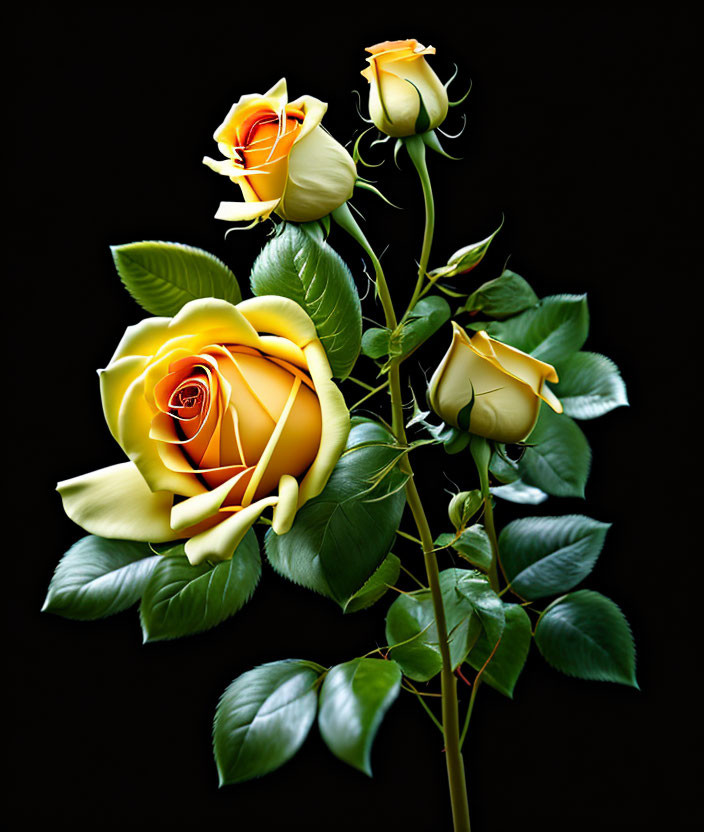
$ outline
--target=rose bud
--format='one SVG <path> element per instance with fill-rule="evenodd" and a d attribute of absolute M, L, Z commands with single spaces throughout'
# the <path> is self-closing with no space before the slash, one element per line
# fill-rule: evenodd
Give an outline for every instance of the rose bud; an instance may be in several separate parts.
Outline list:
<path fill-rule="evenodd" d="M 366 49 L 372 56 L 366 59 L 370 65 L 361 72 L 370 84 L 369 107 L 370 117 L 381 132 L 394 137 L 401 137 L 429 131 L 440 125 L 448 114 L 448 97 L 446 89 L 424 57 L 435 53 L 435 47 L 423 47 L 414 39 L 379 43 Z"/>
<path fill-rule="evenodd" d="M 460 492 L 454 495 L 448 506 L 448 516 L 453 526 L 459 531 L 465 528 L 470 519 L 474 516 L 481 507 L 483 503 L 483 498 L 480 490 L 476 490 Z"/>
<path fill-rule="evenodd" d="M 433 410 L 447 423 L 476 435 L 506 443 L 520 442 L 530 434 L 537 421 L 541 399 L 558 413 L 562 413 L 562 405 L 545 381 L 558 382 L 558 377 L 553 366 L 492 338 L 480 330 L 471 339 L 463 328 L 452 321 L 453 337 L 451 345 L 431 379 L 428 391 L 429 402 Z"/>
<path fill-rule="evenodd" d="M 214 216 L 218 219 L 230 221 L 264 220 L 274 212 L 287 221 L 304 222 L 320 219 L 351 198 L 357 176 L 355 163 L 349 153 L 320 125 L 328 105 L 310 96 L 303 96 L 288 104 L 287 81 L 283 79 L 264 95 L 251 94 L 243 96 L 232 107 L 225 120 L 213 135 L 226 159 L 216 160 L 206 157 L 202 161 L 216 172 L 229 177 L 240 186 L 245 202 L 223 202 Z"/>
<path fill-rule="evenodd" d="M 149 318 L 127 330 L 107 368 L 100 375 L 102 402 L 109 430 L 131 460 L 65 481 L 58 486 L 68 516 L 87 531 L 104 537 L 156 542 L 187 538 L 184 550 L 192 563 L 230 559 L 243 536 L 266 507 L 273 506 L 273 531 L 281 535 L 291 528 L 297 509 L 323 489 L 344 447 L 349 430 L 349 414 L 341 393 L 332 380 L 328 360 L 310 317 L 293 300 L 275 296 L 260 296 L 235 305 L 219 299 L 197 299 L 186 304 L 175 317 Z"/>

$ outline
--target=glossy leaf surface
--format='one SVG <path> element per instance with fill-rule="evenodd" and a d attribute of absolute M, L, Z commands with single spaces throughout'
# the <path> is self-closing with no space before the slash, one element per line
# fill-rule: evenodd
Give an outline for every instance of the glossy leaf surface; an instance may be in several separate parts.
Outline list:
<path fill-rule="evenodd" d="M 139 600 L 160 557 L 152 552 L 148 544 L 132 541 L 108 539 L 89 534 L 75 543 L 62 558 L 52 578 L 42 610 L 76 620 L 91 620 L 109 616 L 128 608 Z"/>
<path fill-rule="evenodd" d="M 354 281 L 348 267 L 336 252 L 322 239 L 322 235 L 310 232 L 292 223 L 286 223 L 282 231 L 267 243 L 255 261 L 250 277 L 252 291 L 256 295 L 278 295 L 292 299 L 304 309 L 314 322 L 319 337 L 325 349 L 334 376 L 343 379 L 347 377 L 355 363 L 360 350 L 362 331 L 361 303 Z"/>
<path fill-rule="evenodd" d="M 233 681 L 225 691 L 218 704 L 213 727 L 213 747 L 221 785 L 243 782 L 263 775 L 281 766 L 296 753 L 306 738 L 315 718 L 318 698 L 315 686 L 324 669 L 312 662 L 291 659 L 262 665 L 246 672 Z"/>
<path fill-rule="evenodd" d="M 334 667 L 327 673 L 321 689 L 318 722 L 323 740 L 335 755 L 352 766 L 371 776 L 370 756 L 372 744 L 384 715 L 399 693 L 402 675 L 401 670 L 395 661 L 371 658 L 359 658 Z"/>

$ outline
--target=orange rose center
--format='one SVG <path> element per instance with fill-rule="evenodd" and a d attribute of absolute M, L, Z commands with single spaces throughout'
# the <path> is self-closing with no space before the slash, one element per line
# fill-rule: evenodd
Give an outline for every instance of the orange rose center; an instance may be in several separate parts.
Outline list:
<path fill-rule="evenodd" d="M 260 200 L 280 199 L 285 187 L 288 170 L 288 156 L 304 119 L 304 112 L 294 107 L 288 106 L 283 121 L 274 110 L 258 108 L 243 120 L 237 127 L 238 147 L 245 169 L 263 171 L 248 177 L 248 182 Z"/>
<path fill-rule="evenodd" d="M 283 473 L 300 477 L 312 463 L 319 449 L 322 424 L 320 405 L 311 380 L 306 373 L 286 361 L 265 355 L 255 349 L 231 345 L 214 345 L 203 350 L 201 354 L 177 360 L 170 365 L 169 372 L 154 388 L 154 398 L 158 411 L 152 423 L 153 430 L 168 447 L 163 449 L 162 460 L 174 470 L 193 471 L 210 490 L 232 480 L 232 486 L 223 508 L 239 508 L 274 491 Z"/>

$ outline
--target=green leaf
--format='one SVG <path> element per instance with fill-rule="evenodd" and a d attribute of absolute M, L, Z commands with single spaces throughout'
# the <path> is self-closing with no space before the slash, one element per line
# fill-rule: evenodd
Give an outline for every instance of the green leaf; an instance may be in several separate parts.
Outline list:
<path fill-rule="evenodd" d="M 155 569 L 144 592 L 140 609 L 140 615 L 145 642 L 176 638 L 210 629 L 236 613 L 252 595 L 260 577 L 261 565 L 258 543 L 254 531 L 250 530 L 236 549 L 232 558 L 213 566 L 207 563 L 192 566 L 185 555 L 175 555 L 162 558 Z"/>
<path fill-rule="evenodd" d="M 620 406 L 628 406 L 626 388 L 616 365 L 608 358 L 600 354 L 589 352 L 577 352 L 560 362 L 557 368 L 560 382 L 552 388 L 562 402 L 565 413 L 572 417 L 585 420 L 597 418 Z"/>
<path fill-rule="evenodd" d="M 453 590 L 469 603 L 481 622 L 482 628 L 492 646 L 498 642 L 502 635 L 505 624 L 504 604 L 491 587 L 485 577 L 470 570 L 456 568 L 444 570 L 440 576 L 440 583 L 443 590 L 443 598 L 447 607 L 451 605 L 449 599 Z"/>
<path fill-rule="evenodd" d="M 519 479 L 518 465 L 518 461 L 508 457 L 505 452 L 505 447 L 503 444 L 496 446 L 489 463 L 489 470 L 492 475 L 502 483 L 512 483 Z"/>
<path fill-rule="evenodd" d="M 370 776 L 372 772 L 370 762 L 371 747 L 380 724 L 386 712 L 398 695 L 401 683 L 401 671 L 396 662 L 370 658 L 358 658 L 332 668 L 326 676 L 320 692 L 319 728 L 323 739 L 331 751 L 340 759 Z"/>
<path fill-rule="evenodd" d="M 389 553 L 381 564 L 360 589 L 348 600 L 343 609 L 345 613 L 355 612 L 368 608 L 378 601 L 397 580 L 400 572 L 400 560 L 394 553 Z"/>
<path fill-rule="evenodd" d="M 548 500 L 548 495 L 540 489 L 527 484 L 520 479 L 514 481 L 501 486 L 491 487 L 490 491 L 493 495 L 514 503 L 536 505 Z"/>
<path fill-rule="evenodd" d="M 160 316 L 173 316 L 188 302 L 198 298 L 220 298 L 237 305 L 242 298 L 236 278 L 229 268 L 215 256 L 203 250 L 182 244 L 156 241 L 146 241 L 110 247 L 119 276 L 132 297 L 149 313 Z"/>
<path fill-rule="evenodd" d="M 128 608 L 138 601 L 160 557 L 152 552 L 147 544 L 132 541 L 109 539 L 88 535 L 75 543 L 61 559 L 52 578 L 42 610 L 77 620 L 91 620 L 109 616 Z"/>
<path fill-rule="evenodd" d="M 565 358 L 571 353 L 580 349 L 587 337 L 589 326 L 589 316 L 586 295 L 556 295 L 541 299 L 538 305 L 504 321 L 491 322 L 485 327 L 489 335 L 532 355 L 542 361 L 553 364 Z"/>
<path fill-rule="evenodd" d="M 597 592 L 586 590 L 580 590 L 558 599 L 545 610 L 538 622 L 535 635 L 536 645 L 550 665 L 568 675 L 590 680 L 609 681 L 638 687 L 635 677 L 635 649 L 629 625 L 622 612 L 614 602 Z"/>
<path fill-rule="evenodd" d="M 278 295 L 292 299 L 304 309 L 314 322 L 318 335 L 325 349 L 334 376 L 343 379 L 347 377 L 355 363 L 360 350 L 362 331 L 361 302 L 350 271 L 338 254 L 319 237 L 308 233 L 294 224 L 286 223 L 281 233 L 268 242 L 255 261 L 250 277 L 252 292 L 256 295 Z"/>
<path fill-rule="evenodd" d="M 491 544 L 488 536 L 482 525 L 477 523 L 466 529 L 455 539 L 451 545 L 455 550 L 473 565 L 487 572 L 491 564 L 492 556 Z"/>
<path fill-rule="evenodd" d="M 516 520 L 508 524 L 502 531 L 499 538 L 501 562 L 512 590 L 524 599 L 531 600 L 566 591 L 574 587 L 591 572 L 603 547 L 606 534 L 611 525 L 580 515 L 566 515 L 558 517 L 529 517 Z"/>
<path fill-rule="evenodd" d="M 382 358 L 388 355 L 390 347 L 390 330 L 386 328 L 373 327 L 364 332 L 361 343 L 361 347 L 363 354 L 375 360 Z"/>
<path fill-rule="evenodd" d="M 524 482 L 554 496 L 571 497 L 584 497 L 584 491 L 591 464 L 591 451 L 585 435 L 571 418 L 563 414 L 558 414 L 543 403 L 536 426 L 526 441 L 528 446 L 519 463 L 519 471 Z"/>
<path fill-rule="evenodd" d="M 503 219 L 500 226 L 488 237 L 476 243 L 471 244 L 462 248 L 454 253 L 448 260 L 447 265 L 433 270 L 430 274 L 434 279 L 451 277 L 460 274 L 467 273 L 476 267 L 484 257 L 491 243 L 503 225 Z"/>
<path fill-rule="evenodd" d="M 406 319 L 393 332 L 386 328 L 371 328 L 366 331 L 362 340 L 362 352 L 376 361 L 388 356 L 391 360 L 407 357 L 436 332 L 451 316 L 450 306 L 444 298 L 435 295 L 419 300 Z"/>
<path fill-rule="evenodd" d="M 389 608 L 386 618 L 386 640 L 389 645 L 400 645 L 393 648 L 390 653 L 395 661 L 400 665 L 404 674 L 414 680 L 425 682 L 434 677 L 442 668 L 437 631 L 434 620 L 432 598 L 429 590 L 421 590 L 411 593 L 399 595 Z"/>
<path fill-rule="evenodd" d="M 482 679 L 494 688 L 509 698 L 513 698 L 513 691 L 518 678 L 525 664 L 529 651 L 532 632 L 529 616 L 519 604 L 504 604 L 505 624 L 501 639 L 491 660 L 482 674 Z M 491 643 L 486 634 L 482 633 L 467 659 L 474 669 L 479 671 L 490 657 L 495 645 Z"/>
<path fill-rule="evenodd" d="M 452 665 L 454 669 L 464 662 L 483 628 L 493 646 L 500 638 L 504 622 L 503 605 L 483 576 L 470 570 L 448 569 L 439 574 L 445 612 Z M 386 620 L 386 642 L 392 646 L 391 655 L 408 677 L 420 681 L 428 681 L 441 670 L 442 663 L 431 595 L 428 589 L 399 596 L 390 607 Z"/>
<path fill-rule="evenodd" d="M 324 490 L 299 510 L 292 528 L 287 534 L 278 536 L 268 532 L 266 539 L 266 553 L 274 569 L 294 582 L 334 599 L 344 608 L 348 602 L 363 586 L 390 551 L 405 503 L 403 488 L 405 477 L 393 464 L 402 452 L 387 445 L 395 443 L 394 437 L 385 427 L 371 420 L 357 418 L 352 419 L 352 426 L 345 451 L 334 469 Z M 379 477 L 390 468 L 380 481 Z"/>
<path fill-rule="evenodd" d="M 261 776 L 276 769 L 289 760 L 298 750 L 307 736 L 317 711 L 316 683 L 324 669 L 313 662 L 291 659 L 261 665 L 241 675 L 231 683 L 222 696 L 218 705 L 213 726 L 213 747 L 221 786 L 244 781 Z"/>
<path fill-rule="evenodd" d="M 492 318 L 499 320 L 504 320 L 534 306 L 538 303 L 538 297 L 525 279 L 510 270 L 506 270 L 497 278 L 485 283 L 472 293 L 459 311 L 475 312 L 482 312 Z"/>
<path fill-rule="evenodd" d="M 406 319 L 401 325 L 398 351 L 394 350 L 394 340 L 397 336 L 392 336 L 391 349 L 391 355 L 407 356 L 416 349 L 442 327 L 451 318 L 451 310 L 447 301 L 440 296 L 432 295 L 417 302 Z"/>

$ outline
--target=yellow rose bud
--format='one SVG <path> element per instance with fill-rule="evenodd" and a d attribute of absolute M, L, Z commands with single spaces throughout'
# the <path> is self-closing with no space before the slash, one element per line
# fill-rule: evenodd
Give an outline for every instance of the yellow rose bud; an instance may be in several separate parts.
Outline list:
<path fill-rule="evenodd" d="M 372 55 L 367 60 L 370 65 L 360 73 L 370 82 L 369 113 L 376 127 L 385 134 L 395 137 L 401 137 L 429 131 L 440 125 L 448 114 L 448 98 L 446 89 L 425 59 L 426 55 L 435 54 L 435 47 L 423 47 L 414 39 L 379 43 L 366 49 Z"/>
<path fill-rule="evenodd" d="M 278 296 L 262 296 L 234 305 L 219 299 L 197 299 L 185 305 L 174 318 L 149 318 L 128 329 L 111 361 L 100 377 L 104 412 L 110 430 L 131 461 L 61 482 L 58 487 L 68 516 L 89 532 L 105 537 L 158 542 L 187 538 L 184 550 L 192 563 L 229 559 L 243 536 L 267 506 L 273 506 L 273 530 L 280 535 L 290 529 L 298 507 L 321 492 L 343 449 L 349 430 L 349 413 L 332 377 L 327 358 L 310 317 L 295 302 Z"/>
<path fill-rule="evenodd" d="M 519 350 L 491 338 L 481 330 L 470 338 L 464 329 L 452 321 L 453 339 L 449 349 L 431 379 L 428 393 L 431 407 L 446 422 L 476 435 L 506 443 L 519 442 L 529 435 L 537 421 L 541 399 L 558 413 L 562 412 L 562 406 L 545 381 L 558 382 L 558 377 L 553 366 L 538 360 Z"/>
<path fill-rule="evenodd" d="M 241 187 L 245 202 L 222 202 L 215 218 L 231 221 L 264 220 L 274 212 L 284 219 L 297 222 L 313 221 L 324 217 L 351 197 L 357 176 L 355 164 L 350 154 L 320 125 L 328 105 L 310 96 L 303 96 L 288 104 L 287 83 L 284 78 L 264 95 L 251 94 L 243 96 L 232 107 L 225 120 L 213 135 L 226 159 L 216 160 L 206 157 L 202 161 L 216 172 L 229 177 Z"/>

